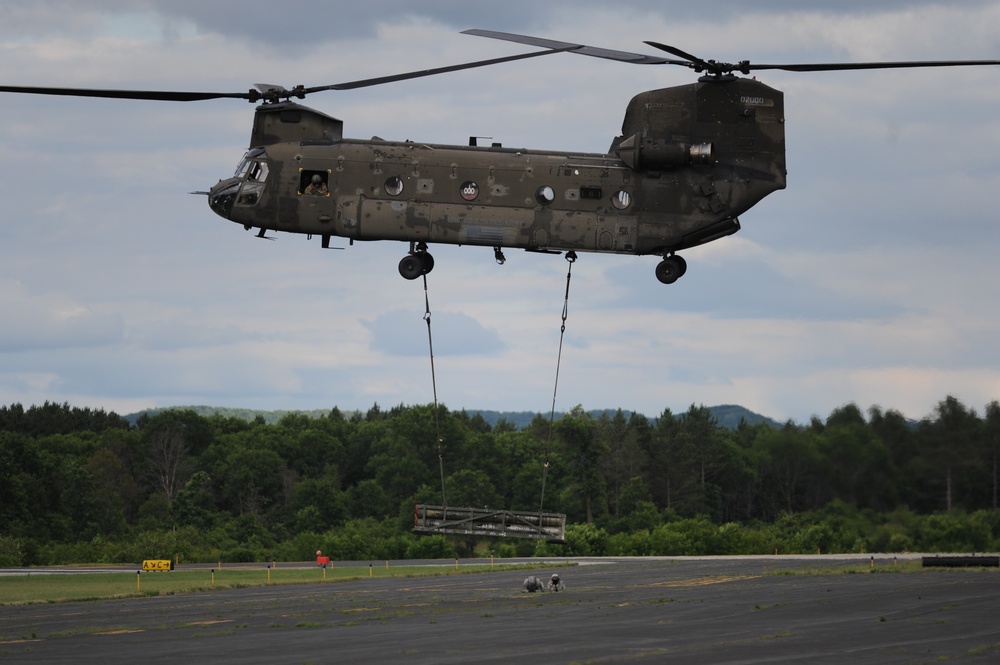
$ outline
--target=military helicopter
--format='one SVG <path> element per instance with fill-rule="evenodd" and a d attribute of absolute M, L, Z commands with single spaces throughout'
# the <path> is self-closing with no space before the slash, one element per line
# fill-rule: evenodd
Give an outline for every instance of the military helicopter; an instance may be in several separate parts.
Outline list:
<path fill-rule="evenodd" d="M 497 263 L 505 262 L 504 248 L 576 257 L 576 251 L 661 256 L 654 273 L 661 283 L 672 284 L 687 271 L 687 263 L 677 252 L 726 237 L 740 230 L 740 216 L 772 192 L 786 188 L 783 94 L 747 75 L 760 69 L 802 72 L 929 67 L 999 65 L 999 60 L 928 61 L 804 64 L 727 63 L 704 59 L 653 40 L 644 43 L 674 58 L 633 53 L 476 28 L 463 34 L 506 40 L 543 49 L 522 54 L 359 81 L 314 87 L 258 84 L 253 90 L 234 93 L 139 91 L 0 86 L 0 92 L 175 101 L 235 98 L 257 103 L 249 147 L 234 174 L 204 192 L 214 213 L 266 238 L 269 230 L 319 236 L 324 249 L 337 237 L 353 241 L 395 240 L 409 243 L 409 250 L 397 265 L 400 275 L 412 281 L 434 268 L 430 244 L 492 246 Z M 681 65 L 703 75 L 694 83 L 639 93 L 627 105 L 622 129 L 605 154 L 560 152 L 487 145 L 441 145 L 404 141 L 345 139 L 342 121 L 294 101 L 316 92 L 351 89 L 559 53 L 569 53 L 645 65 Z"/>

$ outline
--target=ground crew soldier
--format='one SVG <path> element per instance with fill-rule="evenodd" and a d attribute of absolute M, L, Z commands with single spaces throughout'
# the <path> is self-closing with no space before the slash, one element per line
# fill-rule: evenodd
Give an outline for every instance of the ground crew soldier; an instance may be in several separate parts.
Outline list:
<path fill-rule="evenodd" d="M 528 593 L 541 592 L 545 590 L 543 583 L 536 576 L 528 576 L 523 583 L 523 591 Z"/>
<path fill-rule="evenodd" d="M 561 591 L 565 589 L 565 585 L 561 580 L 558 574 L 553 574 L 550 579 L 545 590 L 554 592 Z"/>

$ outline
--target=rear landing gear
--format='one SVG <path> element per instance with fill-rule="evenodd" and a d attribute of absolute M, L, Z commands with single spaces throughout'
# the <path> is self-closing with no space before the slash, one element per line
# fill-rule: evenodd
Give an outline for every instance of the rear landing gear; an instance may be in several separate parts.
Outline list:
<path fill-rule="evenodd" d="M 671 284 L 684 275 L 687 269 L 686 261 L 680 255 L 671 255 L 663 259 L 656 267 L 655 272 L 657 279 L 662 283 L 667 284 Z"/>
<path fill-rule="evenodd" d="M 426 243 L 421 242 L 420 244 L 411 243 L 410 253 L 399 262 L 398 269 L 401 276 L 408 280 L 413 280 L 430 272 L 434 266 L 434 260 L 432 255 L 428 252 Z"/>

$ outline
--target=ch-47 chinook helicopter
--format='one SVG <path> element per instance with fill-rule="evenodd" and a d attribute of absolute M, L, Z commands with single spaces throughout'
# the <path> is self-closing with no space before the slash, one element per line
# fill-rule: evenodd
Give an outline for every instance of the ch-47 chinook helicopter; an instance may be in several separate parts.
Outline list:
<path fill-rule="evenodd" d="M 997 60 L 800 64 L 726 63 L 702 59 L 660 42 L 644 42 L 675 58 L 645 55 L 487 30 L 467 30 L 465 34 L 507 40 L 544 49 L 522 54 L 360 81 L 315 87 L 262 85 L 241 93 L 133 91 L 0 86 L 0 92 L 179 101 L 235 98 L 258 102 L 249 147 L 234 176 L 221 180 L 206 193 L 212 211 L 265 237 L 268 231 L 316 235 L 327 249 L 333 237 L 362 241 L 391 240 L 409 242 L 409 250 L 399 263 L 399 274 L 412 280 L 431 271 L 435 262 L 427 247 L 434 243 L 493 247 L 495 260 L 504 263 L 503 249 L 514 248 L 545 253 L 599 252 L 663 257 L 654 270 L 659 281 L 670 284 L 686 272 L 686 262 L 677 252 L 725 237 L 740 230 L 739 216 L 786 183 L 783 93 L 747 76 L 753 71 L 774 69 L 797 72 L 959 66 L 999 65 Z M 292 101 L 320 91 L 350 89 L 564 52 L 639 64 L 683 65 L 703 75 L 695 83 L 639 93 L 627 105 L 621 134 L 612 140 L 607 154 L 574 153 L 475 145 L 446 145 L 344 138 L 342 121 Z"/>

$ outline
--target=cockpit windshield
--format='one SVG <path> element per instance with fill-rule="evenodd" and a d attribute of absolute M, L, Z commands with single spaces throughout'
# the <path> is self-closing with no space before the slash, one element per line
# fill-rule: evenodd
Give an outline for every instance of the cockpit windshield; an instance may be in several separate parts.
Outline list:
<path fill-rule="evenodd" d="M 264 149 L 258 148 L 247 153 L 236 170 L 235 177 L 243 181 L 239 195 L 236 200 L 236 205 L 250 206 L 255 205 L 259 202 L 269 170 Z"/>
<path fill-rule="evenodd" d="M 242 179 L 250 173 L 255 164 L 261 164 L 257 160 L 266 157 L 264 148 L 255 148 L 244 155 L 235 172 L 234 177 Z"/>
<path fill-rule="evenodd" d="M 234 177 L 242 179 L 246 174 L 249 169 L 251 163 L 250 159 L 245 155 L 239 164 L 234 174 Z"/>

